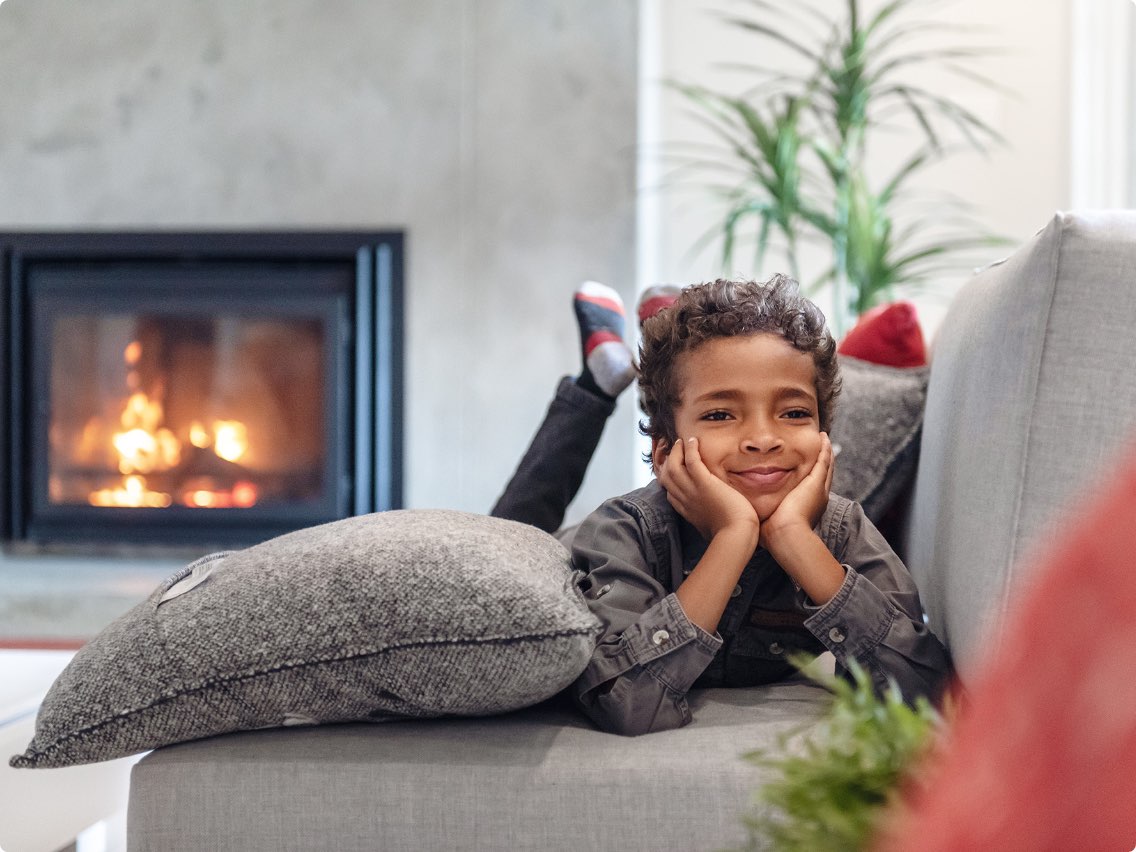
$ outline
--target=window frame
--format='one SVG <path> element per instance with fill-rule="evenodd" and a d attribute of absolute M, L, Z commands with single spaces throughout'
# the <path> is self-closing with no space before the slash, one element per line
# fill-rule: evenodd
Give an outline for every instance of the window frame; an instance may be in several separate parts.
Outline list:
<path fill-rule="evenodd" d="M 1106 2 L 1099 0 L 1071 0 L 1070 7 L 1070 127 L 1069 166 L 1071 208 L 1076 209 L 1136 207 L 1136 58 L 1136 3 Z"/>

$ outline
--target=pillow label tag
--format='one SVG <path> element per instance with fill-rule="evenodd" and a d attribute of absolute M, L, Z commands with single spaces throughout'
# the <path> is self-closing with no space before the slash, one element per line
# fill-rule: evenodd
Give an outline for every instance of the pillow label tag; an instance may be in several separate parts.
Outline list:
<path fill-rule="evenodd" d="M 227 551 L 208 555 L 198 560 L 187 568 L 188 573 L 169 588 L 158 601 L 158 605 L 184 594 L 199 586 L 207 580 L 218 563 L 232 551 Z"/>
<path fill-rule="evenodd" d="M 320 721 L 308 714 L 296 712 L 287 712 L 284 716 L 282 723 L 284 727 L 319 725 Z"/>

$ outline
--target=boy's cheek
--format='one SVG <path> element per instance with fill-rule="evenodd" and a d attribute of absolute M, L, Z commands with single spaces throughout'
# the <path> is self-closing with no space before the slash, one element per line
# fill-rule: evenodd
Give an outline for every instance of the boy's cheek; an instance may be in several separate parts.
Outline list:
<path fill-rule="evenodd" d="M 822 432 L 818 431 L 814 434 L 810 433 L 810 437 L 805 450 L 804 455 L 810 468 L 815 464 L 819 457 L 823 443 Z"/>

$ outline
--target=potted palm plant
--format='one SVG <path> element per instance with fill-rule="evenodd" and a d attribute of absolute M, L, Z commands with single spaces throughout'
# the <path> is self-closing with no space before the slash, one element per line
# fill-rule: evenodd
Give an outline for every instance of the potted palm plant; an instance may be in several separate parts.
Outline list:
<path fill-rule="evenodd" d="M 857 852 L 869 848 L 906 804 L 912 790 L 920 784 L 919 773 L 936 748 L 941 748 L 947 725 L 945 718 L 924 697 L 908 705 L 894 684 L 878 695 L 864 669 L 853 663 L 849 680 L 813 672 L 810 676 L 833 691 L 832 702 L 827 712 L 794 747 L 787 737 L 777 752 L 754 751 L 744 756 L 753 763 L 776 771 L 773 779 L 754 792 L 754 810 L 743 817 L 748 836 L 746 850 L 766 849 L 776 852 Z M 797 662 L 808 675 L 811 667 L 803 660 Z M 952 714 L 955 706 L 948 702 L 943 713 Z"/>
<path fill-rule="evenodd" d="M 974 224 L 964 203 L 936 198 L 932 214 L 923 211 L 930 197 L 913 190 L 912 177 L 966 145 L 983 152 L 1002 140 L 997 132 L 964 104 L 913 83 L 913 70 L 930 63 L 985 86 L 996 86 L 964 64 L 991 51 L 980 46 L 926 47 L 919 38 L 961 29 L 914 15 L 926 0 L 890 0 L 866 15 L 861 0 L 818 2 L 775 3 L 770 0 L 748 0 L 749 14 L 721 13 L 724 23 L 752 36 L 756 56 L 774 44 L 796 56 L 791 69 L 750 65 L 741 68 L 752 80 L 743 94 L 727 94 L 696 85 L 675 83 L 716 143 L 683 160 L 683 170 L 719 197 L 723 213 L 702 240 L 720 240 L 723 266 L 730 269 L 740 242 L 753 242 L 756 268 L 762 269 L 767 251 L 776 246 L 793 276 L 800 279 L 799 254 L 802 242 L 820 240 L 830 248 L 831 264 L 806 287 L 812 292 L 831 286 L 833 330 L 839 334 L 865 309 L 896 296 L 896 289 L 915 286 L 960 260 L 958 255 L 999 241 Z M 878 180 L 867 171 L 868 144 L 880 134 L 899 131 L 910 151 L 889 174 Z"/>

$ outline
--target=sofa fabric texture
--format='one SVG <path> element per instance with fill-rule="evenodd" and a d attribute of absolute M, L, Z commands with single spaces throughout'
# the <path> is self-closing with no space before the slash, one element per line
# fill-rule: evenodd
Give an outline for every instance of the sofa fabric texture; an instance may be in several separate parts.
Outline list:
<path fill-rule="evenodd" d="M 1063 533 L 1063 524 L 1118 458 L 1136 430 L 1136 339 L 1131 328 L 1136 306 L 1136 211 L 1060 213 L 1041 231 L 1008 258 L 981 271 L 958 294 L 937 334 L 905 557 L 929 614 L 931 628 L 950 647 L 962 679 L 970 676 L 977 656 L 993 653 L 1006 609 L 1031 581 L 1040 558 Z"/>
<path fill-rule="evenodd" d="M 1010 603 L 998 652 L 984 658 L 982 668 L 969 683 L 965 710 L 954 722 L 948 736 L 950 745 L 921 768 L 922 781 L 888 840 L 873 852 L 954 852 L 960 850 L 1125 850 L 1136 844 L 1136 684 L 1136 582 L 1132 554 L 1136 533 L 1136 449 L 1130 445 L 1089 498 L 1070 508 L 1071 522 L 1036 566 L 1036 580 Z M 1059 614 L 1061 629 L 1053 630 L 1055 614 Z"/>
<path fill-rule="evenodd" d="M 28 751 L 11 759 L 13 767 L 55 767 L 109 759 L 191 739 L 256 728 L 351 721 L 498 713 L 540 702 L 568 686 L 588 663 L 599 626 L 577 592 L 567 552 L 552 536 L 520 523 L 447 510 L 403 510 L 360 516 L 287 534 L 241 551 L 204 558 L 173 576 L 79 651 L 45 697 Z"/>
<path fill-rule="evenodd" d="M 929 376 L 928 367 L 900 368 L 873 363 L 843 354 L 839 358 L 843 389 L 837 401 L 831 436 L 837 458 L 832 483 L 832 492 L 861 504 L 870 520 L 878 526 L 913 479 L 916 472 Z"/>
<path fill-rule="evenodd" d="M 742 758 L 754 749 L 783 750 L 782 737 L 792 742 L 828 707 L 828 692 L 809 682 L 785 682 L 761 688 L 701 690 L 691 696 L 695 719 L 688 727 L 629 738 L 598 731 L 568 704 L 559 700 L 506 715 L 477 719 L 412 720 L 384 726 L 342 725 L 244 733 L 161 749 L 144 757 L 133 769 L 128 816 L 128 845 L 131 852 L 267 851 L 288 852 L 335 848 L 339 852 L 448 852 L 538 852 L 708 850 L 742 847 L 747 836 L 742 818 L 750 811 L 752 792 L 769 773 Z"/>

